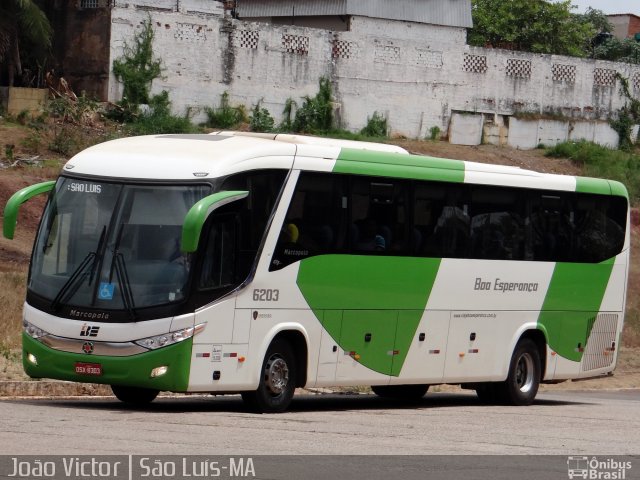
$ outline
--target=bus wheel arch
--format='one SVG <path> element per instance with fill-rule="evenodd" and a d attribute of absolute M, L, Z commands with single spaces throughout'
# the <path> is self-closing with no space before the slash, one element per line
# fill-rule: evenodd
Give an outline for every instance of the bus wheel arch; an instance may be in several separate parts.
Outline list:
<path fill-rule="evenodd" d="M 539 348 L 533 339 L 523 335 L 518 342 L 511 357 L 507 379 L 503 382 L 496 383 L 494 393 L 500 403 L 511 405 L 523 406 L 532 404 L 536 397 L 542 376 L 542 362 L 540 357 Z"/>
<path fill-rule="evenodd" d="M 542 382 L 546 374 L 547 362 L 547 340 L 544 332 L 539 329 L 531 329 L 524 331 L 516 344 L 516 346 L 525 339 L 529 339 L 536 345 L 540 361 L 540 375 L 539 382 Z"/>
<path fill-rule="evenodd" d="M 303 386 L 306 382 L 307 350 L 306 340 L 303 334 L 296 330 L 286 330 L 278 333 L 270 342 L 262 359 L 257 390 L 242 392 L 242 398 L 251 410 L 261 413 L 279 413 L 285 411 L 288 407 L 298 386 Z"/>
<path fill-rule="evenodd" d="M 529 405 L 535 400 L 540 384 L 544 377 L 546 369 L 546 339 L 545 334 L 541 329 L 531 328 L 520 333 L 511 352 L 506 379 L 500 382 L 486 382 L 473 384 L 480 402 L 488 404 Z"/>
<path fill-rule="evenodd" d="M 295 387 L 304 387 L 307 382 L 308 356 L 308 350 L 307 341 L 304 335 L 298 330 L 284 330 L 277 334 L 271 342 L 281 339 L 289 343 L 293 350 L 296 366 L 296 370 Z"/>

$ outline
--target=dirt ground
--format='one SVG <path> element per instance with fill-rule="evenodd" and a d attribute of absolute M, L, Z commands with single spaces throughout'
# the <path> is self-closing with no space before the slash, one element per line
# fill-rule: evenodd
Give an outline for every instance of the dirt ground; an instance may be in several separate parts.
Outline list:
<path fill-rule="evenodd" d="M 544 157 L 542 150 L 523 151 L 510 148 L 486 145 L 467 147 L 442 142 L 422 141 L 400 139 L 392 141 L 413 153 L 464 160 L 513 166 L 548 173 L 579 175 L 581 170 L 568 160 Z M 7 145 L 13 145 L 12 158 L 17 159 L 33 156 L 33 152 L 23 145 L 31 133 L 26 127 L 16 126 L 0 119 L 0 207 L 5 204 L 10 195 L 24 186 L 55 178 L 65 159 L 49 151 L 39 152 L 48 167 L 20 166 L 6 168 L 12 163 L 7 156 Z M 40 197 L 27 202 L 21 209 L 15 239 L 11 241 L 0 237 L 0 276 L 16 273 L 25 276 L 35 233 L 44 203 L 44 198 Z M 630 335 L 635 336 L 632 343 L 626 342 L 621 351 L 616 372 L 613 377 L 577 382 L 567 382 L 557 385 L 542 386 L 542 391 L 555 389 L 640 388 L 640 334 L 634 330 Z M 23 380 L 27 378 L 22 371 L 19 350 L 15 348 L 16 342 L 0 338 L 0 380 Z M 631 269 L 629 302 L 635 304 L 639 302 L 637 293 L 640 288 L 640 260 L 635 260 Z M 0 311 L 0 320 L 2 324 L 18 321 L 23 292 L 16 292 L 15 311 L 7 310 Z M 634 228 L 634 250 L 638 252 L 638 230 Z M 443 386 L 436 389 L 450 389 L 455 387 Z M 8 330 L 0 328 L 0 335 Z M 637 254 L 631 258 L 638 259 Z"/>

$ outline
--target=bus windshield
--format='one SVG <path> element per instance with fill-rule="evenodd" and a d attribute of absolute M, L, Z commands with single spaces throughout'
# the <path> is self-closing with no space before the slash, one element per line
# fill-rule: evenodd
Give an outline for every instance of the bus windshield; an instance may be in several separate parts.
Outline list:
<path fill-rule="evenodd" d="M 210 193 L 211 187 L 201 185 L 163 186 L 153 185 L 132 185 L 81 180 L 61 177 L 48 204 L 36 240 L 29 282 L 30 291 L 51 302 L 53 310 L 61 306 L 87 307 L 108 310 L 127 310 L 133 314 L 134 309 L 161 305 L 181 301 L 185 295 L 185 288 L 191 267 L 191 258 L 180 251 L 181 229 L 186 213 L 199 200 Z"/>

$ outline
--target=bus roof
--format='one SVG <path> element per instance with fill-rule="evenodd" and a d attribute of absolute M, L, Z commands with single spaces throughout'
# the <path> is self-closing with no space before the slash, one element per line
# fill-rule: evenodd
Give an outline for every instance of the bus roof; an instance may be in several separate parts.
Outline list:
<path fill-rule="evenodd" d="M 607 180 L 548 174 L 512 167 L 408 154 L 404 149 L 391 145 L 283 134 L 260 134 L 245 132 L 216 132 L 212 134 L 189 134 L 157 135 L 123 138 L 99 144 L 82 151 L 69 160 L 63 169 L 69 173 L 111 178 L 139 180 L 193 180 L 199 178 L 216 178 L 244 171 L 259 169 L 294 169 L 381 176 L 386 177 L 497 185 L 554 190 L 563 190 L 628 196 L 625 187 L 620 183 Z"/>

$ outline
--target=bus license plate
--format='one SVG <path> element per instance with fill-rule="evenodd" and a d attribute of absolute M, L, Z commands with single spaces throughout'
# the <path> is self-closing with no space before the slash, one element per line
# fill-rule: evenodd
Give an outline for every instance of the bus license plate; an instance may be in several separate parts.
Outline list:
<path fill-rule="evenodd" d="M 77 362 L 75 365 L 75 373 L 81 375 L 102 376 L 102 365 L 93 363 L 84 363 Z"/>

